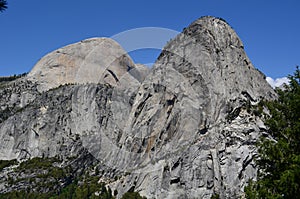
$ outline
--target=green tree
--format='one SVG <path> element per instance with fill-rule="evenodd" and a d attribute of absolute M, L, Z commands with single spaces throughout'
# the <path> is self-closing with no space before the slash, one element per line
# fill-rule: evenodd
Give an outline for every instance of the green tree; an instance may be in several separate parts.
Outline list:
<path fill-rule="evenodd" d="M 0 12 L 2 12 L 7 9 L 7 1 L 5 0 L 0 0 Z"/>
<path fill-rule="evenodd" d="M 250 182 L 248 186 L 245 189 L 245 193 L 248 199 L 263 198 L 300 198 L 300 71 L 298 66 L 293 76 L 289 76 L 290 84 L 283 89 L 284 90 L 277 89 L 278 97 L 276 101 L 267 102 L 265 103 L 271 115 L 266 120 L 266 124 L 269 128 L 268 132 L 269 132 L 271 138 L 262 138 L 259 144 L 259 157 L 257 160 L 259 167 L 258 178 L 257 182 Z"/>
<path fill-rule="evenodd" d="M 122 197 L 121 199 L 146 199 L 146 197 L 139 196 L 141 195 L 137 192 L 126 192 Z"/>

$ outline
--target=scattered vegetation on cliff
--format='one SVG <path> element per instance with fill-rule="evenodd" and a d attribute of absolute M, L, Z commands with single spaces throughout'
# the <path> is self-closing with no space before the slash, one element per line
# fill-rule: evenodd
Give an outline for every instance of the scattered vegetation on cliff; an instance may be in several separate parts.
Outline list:
<path fill-rule="evenodd" d="M 17 164 L 17 160 L 0 160 L 0 173 L 4 168 Z"/>
<path fill-rule="evenodd" d="M 104 183 L 99 181 L 100 177 L 99 171 L 96 170 L 92 175 L 89 170 L 77 177 L 73 174 L 77 171 L 73 171 L 71 166 L 64 165 L 62 161 L 55 157 L 51 158 L 41 158 L 37 157 L 20 163 L 16 160 L 7 161 L 1 160 L 0 163 L 0 171 L 13 165 L 17 166 L 9 169 L 5 180 L 8 187 L 14 187 L 13 191 L 9 191 L 5 193 L 0 194 L 0 199 L 21 199 L 25 198 L 32 199 L 30 198 L 49 199 L 80 199 L 84 198 L 89 199 L 114 199 L 118 194 L 118 190 L 113 190 Z M 145 197 L 141 197 L 137 192 L 130 190 L 122 196 L 122 199 L 146 199 Z"/>
<path fill-rule="evenodd" d="M 5 82 L 12 81 L 18 79 L 27 75 L 27 73 L 22 73 L 24 74 L 10 76 L 6 77 L 0 77 L 0 82 Z"/>

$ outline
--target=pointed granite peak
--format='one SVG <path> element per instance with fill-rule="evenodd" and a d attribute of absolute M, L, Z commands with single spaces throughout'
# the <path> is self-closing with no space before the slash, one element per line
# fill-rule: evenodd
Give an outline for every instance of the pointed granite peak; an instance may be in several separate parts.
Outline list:
<path fill-rule="evenodd" d="M 275 96 L 273 90 L 267 82 L 264 75 L 253 66 L 250 60 L 247 56 L 242 42 L 231 26 L 224 19 L 208 16 L 197 19 L 193 22 L 165 46 L 154 67 L 163 69 L 170 66 L 185 76 L 189 72 L 189 78 L 194 75 L 194 80 L 189 82 L 202 82 L 201 84 L 207 85 L 212 97 L 216 94 L 224 96 L 227 100 L 239 97 L 241 93 L 247 92 L 253 99 L 257 100 L 261 98 L 271 99 Z M 196 83 L 190 83 L 193 85 Z"/>

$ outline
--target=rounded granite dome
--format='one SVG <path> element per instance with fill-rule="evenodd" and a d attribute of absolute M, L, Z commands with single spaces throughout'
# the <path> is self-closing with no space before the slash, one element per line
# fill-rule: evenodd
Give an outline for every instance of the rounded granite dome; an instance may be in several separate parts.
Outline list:
<path fill-rule="evenodd" d="M 107 83 L 111 85 L 117 85 L 121 77 L 135 67 L 134 63 L 127 53 L 118 43 L 111 39 L 107 38 L 92 38 L 73 44 L 67 46 L 54 51 L 48 54 L 44 57 L 36 64 L 28 75 L 29 80 L 37 82 L 40 91 L 44 91 L 69 83 L 77 83 L 81 84 L 88 83 Z"/>

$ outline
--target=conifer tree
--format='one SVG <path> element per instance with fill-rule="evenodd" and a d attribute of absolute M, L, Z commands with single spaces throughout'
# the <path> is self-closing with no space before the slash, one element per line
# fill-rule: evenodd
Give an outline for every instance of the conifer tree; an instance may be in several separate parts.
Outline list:
<path fill-rule="evenodd" d="M 5 0 L 0 0 L 0 12 L 2 12 L 7 9 L 7 1 Z"/>
<path fill-rule="evenodd" d="M 271 115 L 266 119 L 266 124 L 269 128 L 269 138 L 262 138 L 259 144 L 259 156 L 257 160 L 259 168 L 258 178 L 257 182 L 250 182 L 248 187 L 245 188 L 246 197 L 250 199 L 261 198 L 287 198 L 289 199 L 300 198 L 300 71 L 298 66 L 293 76 L 289 76 L 290 84 L 283 89 L 284 90 L 277 89 L 278 97 L 276 101 L 267 102 L 265 103 Z"/>

